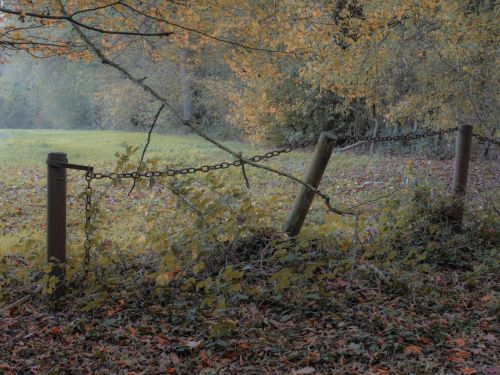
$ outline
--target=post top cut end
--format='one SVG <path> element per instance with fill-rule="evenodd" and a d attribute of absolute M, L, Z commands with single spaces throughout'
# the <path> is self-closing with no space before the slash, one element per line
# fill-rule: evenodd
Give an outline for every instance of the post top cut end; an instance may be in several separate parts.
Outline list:
<path fill-rule="evenodd" d="M 53 153 L 49 153 L 48 155 L 48 159 L 51 160 L 61 161 L 66 162 L 67 160 L 67 155 L 64 153 L 59 152 L 55 152 Z"/>

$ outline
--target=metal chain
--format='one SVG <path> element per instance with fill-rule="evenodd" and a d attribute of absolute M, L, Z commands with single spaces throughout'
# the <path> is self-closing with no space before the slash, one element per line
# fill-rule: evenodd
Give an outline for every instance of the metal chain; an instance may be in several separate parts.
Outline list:
<path fill-rule="evenodd" d="M 264 154 L 258 155 L 243 159 L 238 159 L 232 162 L 226 162 L 210 165 L 205 165 L 197 167 L 189 167 L 177 169 L 168 169 L 160 171 L 133 172 L 117 173 L 96 173 L 91 171 L 87 172 L 87 176 L 92 179 L 124 179 L 128 178 L 132 179 L 147 178 L 192 174 L 200 172 L 209 172 L 213 170 L 226 169 L 232 167 L 239 167 L 249 163 L 249 161 L 255 163 L 297 150 L 306 148 L 314 145 L 317 141 L 306 141 L 290 145 L 278 150 L 270 151 Z M 408 134 L 397 136 L 384 136 L 374 137 L 360 136 L 358 137 L 346 136 L 336 137 L 340 141 L 369 141 L 374 142 L 397 141 L 405 141 L 437 136 L 455 132 L 459 128 L 453 128 L 449 129 L 436 131 L 428 131 L 424 133 Z"/>
<path fill-rule="evenodd" d="M 266 159 L 269 159 L 285 153 L 289 153 L 295 150 L 308 147 L 316 143 L 313 141 L 307 141 L 284 147 L 283 149 L 271 151 L 264 154 L 258 155 L 243 159 L 244 158 L 238 159 L 232 162 L 226 162 L 210 165 L 204 165 L 197 167 L 189 167 L 177 169 L 168 168 L 168 169 L 160 171 L 132 172 L 118 173 L 103 173 L 87 172 L 87 176 L 92 179 L 118 179 L 129 178 L 133 179 L 144 178 L 148 178 L 179 175 L 192 174 L 200 172 L 208 172 L 215 170 L 226 169 L 232 167 L 238 167 L 242 166 L 250 161 L 256 163 Z"/>
<path fill-rule="evenodd" d="M 432 137 L 452 133 L 457 131 L 458 127 L 457 127 L 436 131 L 429 130 L 425 132 L 421 133 L 413 133 L 405 134 L 397 136 L 380 136 L 376 137 L 360 136 L 350 136 L 344 137 L 342 136 L 337 139 L 344 141 L 352 141 L 356 142 L 361 141 L 365 141 L 379 143 L 377 142 L 396 141 L 406 141 L 419 139 Z"/>
<path fill-rule="evenodd" d="M 89 170 L 88 170 L 85 177 L 87 182 L 87 186 L 85 192 L 85 196 L 86 200 L 85 205 L 85 213 L 86 217 L 85 224 L 84 257 L 84 281 L 87 282 L 90 265 L 91 251 L 92 244 L 91 243 L 92 229 L 91 225 L 92 207 L 92 195 L 93 191 L 92 187 L 93 173 Z"/>
<path fill-rule="evenodd" d="M 488 142 L 493 144 L 497 146 L 500 146 L 500 141 L 496 139 L 485 137 L 487 136 L 478 135 L 480 134 L 473 133 L 472 136 L 479 140 L 481 142 Z"/>

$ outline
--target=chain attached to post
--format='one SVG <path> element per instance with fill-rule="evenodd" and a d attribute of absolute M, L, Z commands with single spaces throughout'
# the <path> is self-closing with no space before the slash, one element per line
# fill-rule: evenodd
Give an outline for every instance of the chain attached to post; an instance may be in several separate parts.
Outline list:
<path fill-rule="evenodd" d="M 490 138 L 474 133 L 471 135 L 480 141 L 481 143 L 487 142 L 497 146 L 500 146 L 500 140 L 494 139 L 495 138 Z"/>
<path fill-rule="evenodd" d="M 313 141 L 307 141 L 301 143 L 289 146 L 279 150 L 271 151 L 261 155 L 256 155 L 249 158 L 242 159 L 244 158 L 237 159 L 232 162 L 226 162 L 210 165 L 205 165 L 197 167 L 188 167 L 177 169 L 173 169 L 169 168 L 165 170 L 157 171 L 134 172 L 114 173 L 97 173 L 92 171 L 88 171 L 87 174 L 92 180 L 95 179 L 133 179 L 159 177 L 172 177 L 178 175 L 194 174 L 199 172 L 206 173 L 214 170 L 227 169 L 231 167 L 240 167 L 251 162 L 255 163 L 260 162 L 266 159 L 270 159 L 284 153 L 289 153 L 297 149 L 305 148 L 315 144 Z"/>
<path fill-rule="evenodd" d="M 84 254 L 84 263 L 83 267 L 84 275 L 84 283 L 88 282 L 88 278 L 90 265 L 92 242 L 91 244 L 92 228 L 92 196 L 93 190 L 92 186 L 93 174 L 92 170 L 89 167 L 86 173 L 85 178 L 87 182 L 87 186 L 85 192 L 85 218 L 86 216 L 85 225 Z"/>
<path fill-rule="evenodd" d="M 177 175 L 195 174 L 200 172 L 205 173 L 209 172 L 213 170 L 227 169 L 231 167 L 240 167 L 251 162 L 255 163 L 297 150 L 307 148 L 316 144 L 316 141 L 305 141 L 287 146 L 281 149 L 267 152 L 263 154 L 253 156 L 245 159 L 241 158 L 237 159 L 232 162 L 224 162 L 212 165 L 205 165 L 197 167 L 189 167 L 178 169 L 168 169 L 160 171 L 131 172 L 119 173 L 97 173 L 90 170 L 86 174 L 91 179 L 131 179 L 161 177 L 171 177 Z M 379 142 L 394 141 L 407 141 L 436 136 L 456 132 L 458 128 L 450 128 L 450 129 L 435 131 L 428 131 L 423 133 L 409 134 L 405 134 L 398 136 L 381 136 L 377 137 L 355 136 L 342 136 L 336 137 L 337 142 L 354 141 L 352 142 L 365 141 Z"/>

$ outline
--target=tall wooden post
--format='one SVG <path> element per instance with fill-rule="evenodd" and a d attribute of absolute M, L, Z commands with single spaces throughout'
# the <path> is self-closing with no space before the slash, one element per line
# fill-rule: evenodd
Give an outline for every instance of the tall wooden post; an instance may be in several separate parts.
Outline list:
<path fill-rule="evenodd" d="M 460 231 L 462 227 L 464 204 L 464 200 L 466 192 L 472 140 L 473 126 L 469 125 L 460 125 L 457 132 L 453 179 L 452 186 L 452 190 L 454 197 L 453 211 L 450 220 L 456 231 Z"/>
<path fill-rule="evenodd" d="M 315 188 L 319 186 L 320 182 L 329 160 L 336 142 L 336 138 L 325 133 L 322 133 L 315 149 L 312 159 L 305 176 L 305 182 Z M 283 226 L 283 231 L 287 233 L 289 236 L 293 237 L 299 234 L 315 195 L 315 192 L 306 186 L 302 186 L 298 195 L 295 200 L 292 208 L 286 221 Z"/>
<path fill-rule="evenodd" d="M 66 261 L 66 168 L 57 164 L 67 163 L 67 158 L 65 153 L 49 153 L 47 161 L 48 170 L 47 183 L 47 261 L 53 264 L 50 275 L 57 278 L 56 288 L 53 293 L 54 297 L 58 298 L 63 296 L 65 292 L 64 283 L 65 276 L 64 265 Z"/>

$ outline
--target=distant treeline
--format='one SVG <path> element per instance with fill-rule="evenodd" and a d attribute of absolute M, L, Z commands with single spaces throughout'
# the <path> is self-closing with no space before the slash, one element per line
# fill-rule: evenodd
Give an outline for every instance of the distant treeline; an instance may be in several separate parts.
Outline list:
<path fill-rule="evenodd" d="M 230 138 L 272 141 L 277 144 L 315 138 L 324 130 L 351 136 L 398 134 L 426 129 L 446 129 L 462 123 L 473 124 L 476 132 L 492 137 L 498 136 L 498 20 L 500 9 L 494 1 L 439 2 L 427 0 L 418 2 L 418 6 L 409 0 L 394 3 L 380 0 L 339 1 L 321 1 L 289 2 L 282 7 L 271 6 L 272 2 L 227 2 L 234 11 L 230 18 L 213 6 L 204 7 L 196 3 L 179 5 L 176 11 L 182 22 L 213 31 L 214 35 L 234 35 L 235 39 L 259 47 L 243 48 L 228 40 L 217 38 L 201 38 L 195 33 L 177 30 L 167 39 L 143 39 L 133 40 L 102 37 L 98 43 L 110 59 L 126 69 L 130 74 L 151 87 L 170 104 L 171 108 L 164 110 L 158 122 L 158 130 L 165 132 L 186 132 L 179 119 L 195 121 L 196 126 L 220 139 Z M 0 128 L 34 128 L 146 130 L 151 123 L 161 104 L 114 69 L 99 62 L 90 50 L 68 52 L 68 56 L 41 59 L 10 52 L 5 65 L 0 65 Z M 422 141 L 422 145 L 439 150 L 452 144 L 446 138 L 433 141 Z M 103 11 L 101 21 L 107 30 L 115 18 Z M 259 28 L 254 21 L 256 13 L 266 20 Z M 68 26 L 64 35 L 71 40 L 74 36 Z"/>

